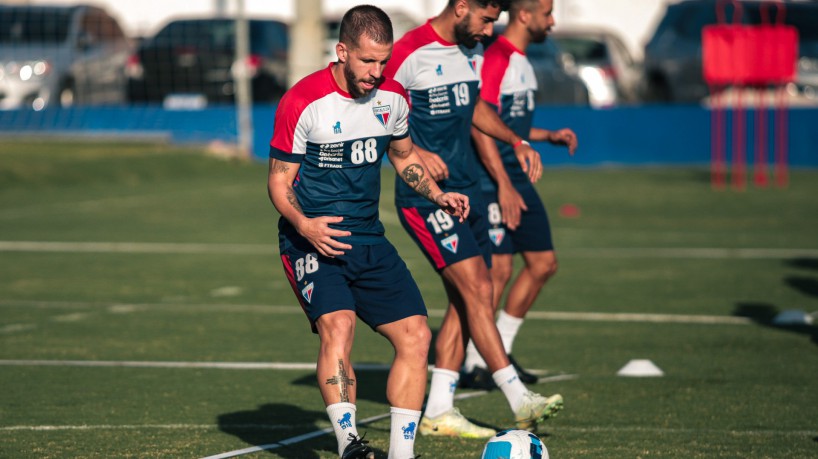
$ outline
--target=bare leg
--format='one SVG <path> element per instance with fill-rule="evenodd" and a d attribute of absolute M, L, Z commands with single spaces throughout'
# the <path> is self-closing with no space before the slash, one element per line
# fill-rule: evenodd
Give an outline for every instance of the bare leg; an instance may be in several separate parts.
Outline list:
<path fill-rule="evenodd" d="M 508 314 L 514 317 L 523 318 L 530 309 L 546 282 L 556 273 L 558 266 L 555 251 L 539 251 L 537 252 L 522 252 L 525 264 L 511 286 L 504 310 Z"/>
<path fill-rule="evenodd" d="M 354 371 L 350 362 L 350 355 L 355 333 L 356 317 L 353 311 L 344 310 L 322 315 L 316 323 L 321 343 L 317 364 L 317 376 L 319 388 L 326 406 L 341 402 L 356 403 L 356 384 Z"/>
<path fill-rule="evenodd" d="M 510 364 L 502 344 L 494 319 L 494 310 L 492 306 L 493 290 L 488 268 L 481 257 L 472 257 L 449 266 L 443 270 L 444 284 L 449 295 L 450 304 L 436 341 L 436 366 L 457 372 L 463 362 L 465 344 L 470 336 L 492 372 L 506 367 Z"/>
<path fill-rule="evenodd" d="M 391 406 L 415 410 L 421 410 L 426 388 L 428 360 L 428 352 L 431 339 L 431 333 L 425 316 L 414 316 L 395 322 L 379 326 L 377 330 L 391 342 L 395 350 L 395 357 L 389 373 L 387 384 L 387 399 Z"/>

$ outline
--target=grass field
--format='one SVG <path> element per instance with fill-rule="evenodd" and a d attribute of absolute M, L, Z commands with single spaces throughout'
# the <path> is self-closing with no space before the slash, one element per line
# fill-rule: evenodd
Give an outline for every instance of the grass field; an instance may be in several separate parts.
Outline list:
<path fill-rule="evenodd" d="M 277 255 L 276 215 L 266 196 L 266 166 L 214 159 L 194 150 L 145 144 L 3 141 L 0 147 L 0 458 L 197 458 L 280 442 L 329 427 L 311 367 L 318 347 L 283 275 Z M 818 171 L 793 171 L 789 189 L 713 192 L 706 170 L 685 168 L 548 169 L 539 187 L 550 212 L 561 265 L 521 330 L 513 352 L 522 364 L 553 377 L 532 389 L 565 396 L 566 409 L 539 431 L 553 458 L 818 458 L 818 333 L 815 326 L 776 326 L 771 319 L 785 310 L 818 311 Z M 384 339 L 360 325 L 354 352 L 355 363 L 374 364 L 358 371 L 358 420 L 386 414 L 384 365 L 392 358 Z M 430 310 L 433 330 L 439 325 L 444 299 L 439 280 L 400 227 L 392 206 L 391 169 L 385 169 L 382 214 L 388 235 L 409 264 Z M 508 427 L 512 419 L 503 396 L 495 391 L 458 401 L 462 412 L 481 424 Z M 418 438 L 416 452 L 429 459 L 479 458 L 483 441 Z M 328 434 L 244 457 L 334 459 L 335 441 Z M 661 378 L 626 378 L 615 375 L 630 359 L 650 359 L 666 373 Z M 359 427 L 385 459 L 389 421 L 383 418 Z M 582 211 L 578 218 L 562 218 L 556 210 L 570 202 Z"/>

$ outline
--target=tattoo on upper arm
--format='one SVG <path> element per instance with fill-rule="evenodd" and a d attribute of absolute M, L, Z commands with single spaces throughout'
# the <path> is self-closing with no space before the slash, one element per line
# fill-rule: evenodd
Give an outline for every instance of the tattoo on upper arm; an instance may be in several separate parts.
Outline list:
<path fill-rule="evenodd" d="M 404 169 L 402 173 L 404 181 L 414 189 L 416 189 L 425 175 L 425 171 L 422 165 L 416 163 L 408 166 Z"/>
<path fill-rule="evenodd" d="M 280 161 L 275 161 L 274 165 L 273 166 L 273 172 L 276 173 L 283 174 L 289 172 L 290 169 L 288 164 L 286 162 Z"/>
<path fill-rule="evenodd" d="M 350 400 L 348 387 L 354 386 L 354 379 L 349 378 L 346 372 L 343 360 L 339 358 L 338 363 L 338 374 L 326 380 L 326 385 L 338 385 L 340 393 L 340 401 L 348 403 Z"/>

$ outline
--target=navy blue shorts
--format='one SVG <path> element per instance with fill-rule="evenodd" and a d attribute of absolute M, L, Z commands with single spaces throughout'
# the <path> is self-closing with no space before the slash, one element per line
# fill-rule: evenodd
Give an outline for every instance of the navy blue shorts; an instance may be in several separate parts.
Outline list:
<path fill-rule="evenodd" d="M 404 228 L 415 242 L 435 269 L 439 272 L 448 266 L 463 260 L 477 256 L 482 256 L 488 267 L 491 267 L 491 242 L 488 237 L 488 222 L 483 212 L 484 206 L 479 200 L 475 203 L 472 196 L 469 216 L 465 222 L 460 223 L 458 218 L 447 214 L 437 206 L 431 203 L 427 206 L 411 207 L 398 207 L 398 216 Z"/>
<path fill-rule="evenodd" d="M 549 219 L 545 208 L 534 186 L 525 186 L 517 189 L 529 210 L 522 212 L 519 226 L 513 231 L 509 230 L 502 222 L 502 216 L 496 193 L 483 192 L 484 200 L 487 204 L 486 209 L 490 226 L 487 232 L 492 243 L 491 247 L 494 254 L 511 254 L 523 252 L 546 251 L 554 250 Z"/>
<path fill-rule="evenodd" d="M 340 310 L 352 310 L 365 323 L 373 328 L 417 315 L 427 316 L 427 311 L 419 290 L 405 263 L 392 245 L 384 238 L 382 243 L 370 245 L 355 244 L 343 255 L 332 258 L 320 255 L 313 246 L 300 236 L 286 238 L 286 243 L 280 243 L 281 257 L 287 277 L 299 301 L 311 324 L 313 332 L 317 332 L 315 323 L 321 315 Z"/>

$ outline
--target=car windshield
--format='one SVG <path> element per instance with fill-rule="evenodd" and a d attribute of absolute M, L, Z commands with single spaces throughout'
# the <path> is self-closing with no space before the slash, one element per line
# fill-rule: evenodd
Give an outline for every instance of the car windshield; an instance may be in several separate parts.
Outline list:
<path fill-rule="evenodd" d="M 581 63 L 605 61 L 609 61 L 608 53 L 605 44 L 597 40 L 589 38 L 570 37 L 558 38 L 560 47 L 564 52 L 573 56 L 577 63 Z"/>
<path fill-rule="evenodd" d="M 159 32 L 153 40 L 154 44 L 159 45 L 195 45 L 205 47 L 232 47 L 234 39 L 235 21 L 229 20 L 197 21 L 192 20 L 188 21 L 178 21 L 170 23 Z"/>
<path fill-rule="evenodd" d="M 17 43 L 59 43 L 66 40 L 70 24 L 71 10 L 16 8 L 0 8 L 0 43 L 8 44 Z"/>
<path fill-rule="evenodd" d="M 233 49 L 235 39 L 235 21 L 231 19 L 220 19 L 216 20 L 186 20 L 172 22 L 162 29 L 153 39 L 153 45 L 160 46 L 193 46 L 201 48 L 220 49 Z M 273 50 L 286 50 L 288 45 L 287 29 L 283 24 L 273 21 L 251 20 L 249 26 L 252 51 L 263 52 Z"/>

